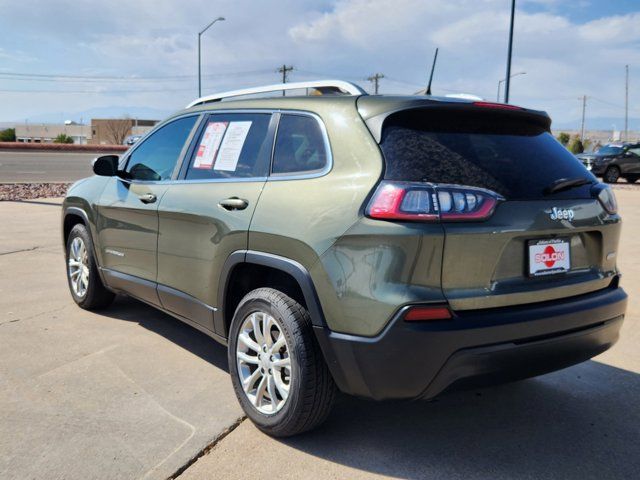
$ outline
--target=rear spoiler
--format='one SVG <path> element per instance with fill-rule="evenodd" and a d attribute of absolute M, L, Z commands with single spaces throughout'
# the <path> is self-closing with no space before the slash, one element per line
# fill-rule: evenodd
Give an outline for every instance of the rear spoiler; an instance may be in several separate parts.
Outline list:
<path fill-rule="evenodd" d="M 449 98 L 437 99 L 414 99 L 398 98 L 391 102 L 380 103 L 367 97 L 358 97 L 357 106 L 359 112 L 377 143 L 380 143 L 381 139 L 383 126 L 387 118 L 395 114 L 411 110 L 429 110 L 434 112 L 446 110 L 448 112 L 456 111 L 462 113 L 468 113 L 492 110 L 504 117 L 510 117 L 514 119 L 525 120 L 530 123 L 537 125 L 550 132 L 551 120 L 546 112 L 528 109 L 507 104 L 479 101 L 458 100 Z"/>

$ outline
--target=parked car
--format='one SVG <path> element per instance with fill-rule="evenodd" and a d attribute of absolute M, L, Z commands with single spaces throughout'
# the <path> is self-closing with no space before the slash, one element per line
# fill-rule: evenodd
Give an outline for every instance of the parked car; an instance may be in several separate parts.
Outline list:
<path fill-rule="evenodd" d="M 634 184 L 640 177 L 640 143 L 620 143 L 618 144 L 608 144 L 603 146 L 596 152 L 592 154 L 579 154 L 577 156 L 582 162 L 593 174 L 602 177 L 606 183 L 616 183 L 621 176 L 629 182 Z"/>
<path fill-rule="evenodd" d="M 527 378 L 582 362 L 610 348 L 618 338 L 627 303 L 616 264 L 621 223 L 612 189 L 587 172 L 550 133 L 550 118 L 543 112 L 481 101 L 423 96 L 370 96 L 352 83 L 334 81 L 296 83 L 238 91 L 200 98 L 165 121 L 121 157 L 109 155 L 98 158 L 93 166 L 96 175 L 73 184 L 64 202 L 62 222 L 70 292 L 77 305 L 88 310 L 108 307 L 117 292 L 135 297 L 183 321 L 228 346 L 229 369 L 236 395 L 247 416 L 269 435 L 288 436 L 314 428 L 328 416 L 336 391 L 377 400 L 432 398 L 448 390 Z M 313 90 L 319 87 L 341 95 L 279 96 L 284 88 Z M 241 95 L 270 93 L 275 97 L 242 99 Z"/>
<path fill-rule="evenodd" d="M 142 135 L 128 135 L 123 143 L 125 145 L 126 145 L 130 146 L 134 144 L 142 138 Z"/>

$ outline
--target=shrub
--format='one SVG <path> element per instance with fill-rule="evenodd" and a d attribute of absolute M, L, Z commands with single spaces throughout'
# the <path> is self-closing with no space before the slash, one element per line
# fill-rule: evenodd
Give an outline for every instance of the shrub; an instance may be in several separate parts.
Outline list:
<path fill-rule="evenodd" d="M 8 129 L 1 130 L 0 133 L 0 141 L 5 142 L 14 142 L 16 141 L 15 130 L 14 128 L 6 128 Z"/>
<path fill-rule="evenodd" d="M 582 153 L 584 152 L 584 146 L 580 138 L 576 134 L 572 139 L 568 147 L 568 148 L 571 152 L 575 154 Z"/>
<path fill-rule="evenodd" d="M 74 142 L 73 138 L 64 133 L 60 133 L 53 141 L 54 143 L 67 144 L 73 144 Z"/>
<path fill-rule="evenodd" d="M 566 147 L 570 140 L 570 136 L 568 133 L 564 132 L 560 132 L 557 138 L 560 143 Z"/>

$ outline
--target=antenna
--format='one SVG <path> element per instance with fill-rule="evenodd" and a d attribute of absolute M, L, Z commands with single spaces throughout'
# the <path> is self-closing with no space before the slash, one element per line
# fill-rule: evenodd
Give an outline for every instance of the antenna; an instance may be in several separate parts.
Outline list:
<path fill-rule="evenodd" d="M 431 88 L 433 76 L 436 64 L 439 48 L 436 48 L 435 52 L 432 66 L 428 83 L 426 90 L 426 95 L 431 95 Z"/>

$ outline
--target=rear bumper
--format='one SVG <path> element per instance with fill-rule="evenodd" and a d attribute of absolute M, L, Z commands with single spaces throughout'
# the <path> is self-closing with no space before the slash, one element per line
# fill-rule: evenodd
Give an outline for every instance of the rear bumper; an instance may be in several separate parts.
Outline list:
<path fill-rule="evenodd" d="M 620 288 L 614 287 L 569 299 L 522 306 L 471 311 L 455 312 L 452 321 L 413 323 L 402 321 L 402 309 L 379 336 L 370 338 L 332 332 L 322 327 L 315 327 L 316 335 L 337 385 L 345 393 L 381 400 L 392 399 L 431 398 L 452 387 L 476 386 L 515 380 L 550 372 L 587 360 L 611 347 L 617 341 L 626 308 L 627 294 Z"/>

